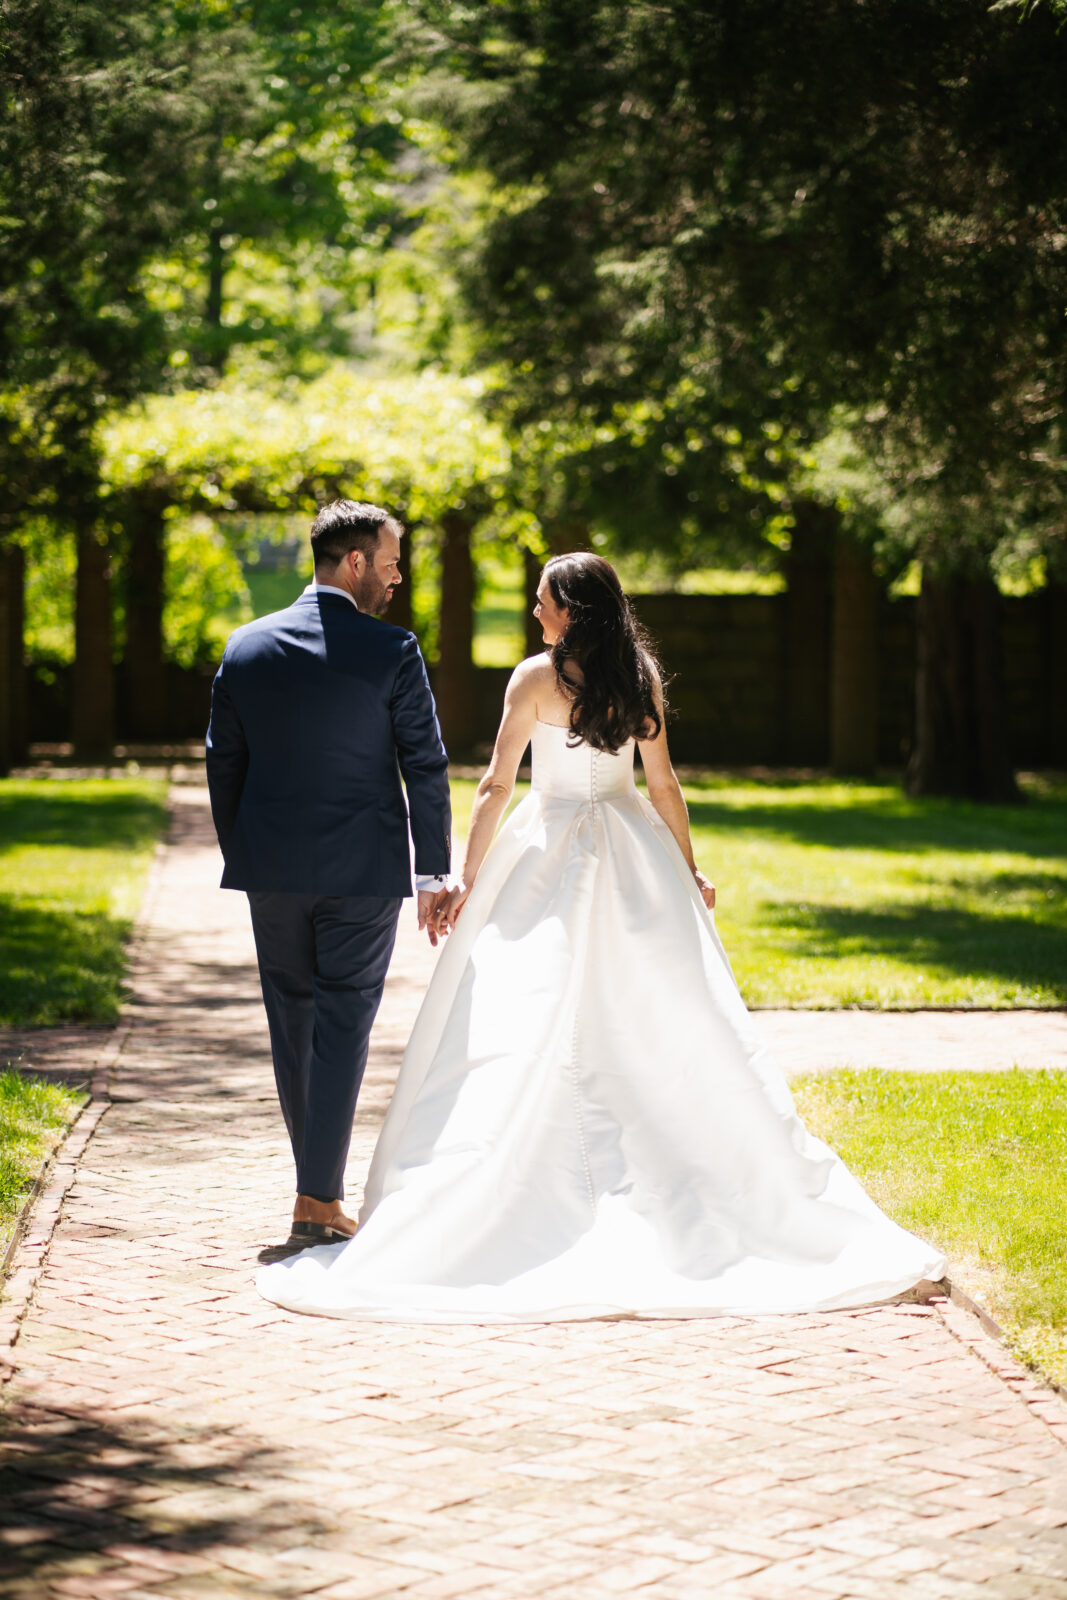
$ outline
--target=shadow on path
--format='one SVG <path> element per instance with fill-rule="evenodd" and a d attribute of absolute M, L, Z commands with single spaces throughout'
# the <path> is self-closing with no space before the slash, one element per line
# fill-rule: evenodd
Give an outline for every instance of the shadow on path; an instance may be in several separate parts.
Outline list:
<path fill-rule="evenodd" d="M 288 1588 L 275 1569 L 278 1556 L 270 1547 L 292 1545 L 292 1507 L 285 1480 L 300 1468 L 287 1453 L 191 1423 L 162 1432 L 91 1411 L 57 1412 L 30 1406 L 13 1409 L 0 1435 L 7 1460 L 0 1468 L 0 1596 L 61 1592 L 96 1596 L 111 1592 L 107 1575 L 121 1573 L 129 1587 L 159 1583 L 163 1575 L 189 1578 L 226 1568 L 236 1585 L 254 1579 L 255 1592 L 286 1593 Z M 303 1507 L 300 1537 L 311 1543 L 330 1534 L 331 1524 Z M 306 1592 L 301 1581 L 290 1592 Z"/>

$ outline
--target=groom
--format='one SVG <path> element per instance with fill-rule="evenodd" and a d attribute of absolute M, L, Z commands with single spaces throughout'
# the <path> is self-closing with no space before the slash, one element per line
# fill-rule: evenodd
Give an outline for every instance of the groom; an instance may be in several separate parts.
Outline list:
<path fill-rule="evenodd" d="M 398 582 L 401 525 L 378 506 L 339 499 L 320 510 L 311 529 L 315 579 L 289 608 L 240 627 L 230 637 L 214 684 L 206 764 L 213 817 L 225 865 L 221 886 L 248 892 L 278 1093 L 297 1165 L 293 1243 L 351 1237 L 356 1225 L 340 1205 L 354 1112 L 403 898 L 412 893 L 408 830 L 413 838 L 419 921 L 436 944 L 435 915 L 449 872 L 451 821 L 446 756 L 423 660 L 413 635 L 379 619 Z M 410 807 L 409 821 L 400 779 L 402 773 Z"/>

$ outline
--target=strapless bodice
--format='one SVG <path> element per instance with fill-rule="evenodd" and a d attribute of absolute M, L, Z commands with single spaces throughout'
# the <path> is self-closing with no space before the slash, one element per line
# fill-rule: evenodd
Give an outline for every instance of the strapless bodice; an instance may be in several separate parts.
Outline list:
<path fill-rule="evenodd" d="M 635 791 L 634 772 L 634 740 L 629 740 L 614 754 L 596 750 L 586 743 L 572 744 L 573 736 L 568 728 L 537 721 L 532 738 L 532 789 L 544 796 L 593 803 L 630 794 Z"/>

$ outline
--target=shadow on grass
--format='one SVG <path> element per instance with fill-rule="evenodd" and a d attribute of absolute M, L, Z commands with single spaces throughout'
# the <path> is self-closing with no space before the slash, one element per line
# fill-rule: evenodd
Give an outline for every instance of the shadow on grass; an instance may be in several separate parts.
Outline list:
<path fill-rule="evenodd" d="M 252 1564 L 293 1543 L 312 1544 L 331 1531 L 303 1502 L 297 1514 L 287 1493 L 285 1469 L 293 1464 L 275 1451 L 215 1429 L 196 1429 L 187 1421 L 175 1425 L 174 1438 L 86 1411 L 48 1411 L 13 1406 L 3 1430 L 0 1472 L 0 1594 L 53 1594 L 56 1585 L 75 1584 L 72 1593 L 113 1592 L 112 1584 L 125 1572 L 143 1570 L 142 1585 L 163 1581 L 164 1573 L 185 1592 L 182 1577 L 208 1592 L 227 1592 L 242 1581 L 239 1573 L 211 1559 L 213 1554 L 248 1552 Z"/>
<path fill-rule="evenodd" d="M 0 894 L 0 1026 L 51 1026 L 61 1022 L 113 1022 L 118 1016 L 125 962 L 124 944 L 131 924 L 100 913 L 48 910 L 21 896 Z"/>
<path fill-rule="evenodd" d="M 934 907 L 864 909 L 845 907 L 801 905 L 765 906 L 761 919 L 766 925 L 795 934 L 792 954 L 823 959 L 853 956 L 886 957 L 912 965 L 999 980 L 1026 992 L 1039 987 L 1067 1005 L 1067 926 L 1061 905 L 1059 920 L 1039 920 L 1031 910 L 1014 915 Z"/>
<path fill-rule="evenodd" d="M 102 781 L 86 791 L 86 785 L 45 785 L 39 782 L 24 785 L 10 780 L 0 785 L 0 852 L 27 846 L 59 846 L 67 848 L 105 848 L 133 851 L 152 845 L 166 816 L 163 800 Z"/>
<path fill-rule="evenodd" d="M 749 804 L 727 804 L 690 792 L 689 809 L 692 825 L 718 831 L 775 835 L 800 843 L 835 848 L 872 849 L 901 853 L 941 850 L 948 852 L 1007 852 L 1067 859 L 1067 802 L 1037 798 L 1025 807 L 981 806 L 964 802 L 911 800 L 892 789 L 871 799 L 849 798 L 845 803 L 815 793 L 793 801 L 755 797 Z"/>

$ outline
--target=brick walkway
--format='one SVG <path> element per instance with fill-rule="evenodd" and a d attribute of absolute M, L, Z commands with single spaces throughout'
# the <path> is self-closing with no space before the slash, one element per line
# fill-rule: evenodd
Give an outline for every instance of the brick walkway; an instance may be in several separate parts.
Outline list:
<path fill-rule="evenodd" d="M 1067 1598 L 1067 1407 L 1031 1381 L 957 1309 L 906 1305 L 848 1314 L 692 1323 L 623 1321 L 501 1329 L 403 1327 L 293 1318 L 262 1302 L 250 1285 L 256 1261 L 286 1234 L 290 1163 L 273 1094 L 243 898 L 219 892 L 202 791 L 176 788 L 173 841 L 158 874 L 137 962 L 132 1025 L 112 1073 L 112 1102 L 84 1151 L 15 1347 L 5 1406 L 5 1464 L 0 1492 L 0 1595 L 105 1597 L 306 1596 L 340 1599 L 650 1595 L 659 1600 L 838 1600 L 842 1597 L 1002 1600 Z M 353 1171 L 362 1172 L 431 956 L 405 936 L 377 1031 L 353 1149 Z M 42 1221 L 11 1287 L 28 1282 Z"/>

